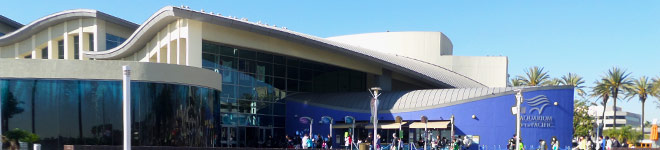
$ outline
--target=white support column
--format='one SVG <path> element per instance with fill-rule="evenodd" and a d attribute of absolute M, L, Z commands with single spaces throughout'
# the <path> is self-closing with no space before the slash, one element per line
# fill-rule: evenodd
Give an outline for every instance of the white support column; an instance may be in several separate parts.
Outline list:
<path fill-rule="evenodd" d="M 194 20 L 187 19 L 188 26 L 187 27 L 186 53 L 186 58 L 187 56 L 186 62 L 187 60 L 186 65 L 189 66 L 197 67 L 201 68 L 202 66 L 202 61 L 201 57 L 202 53 L 202 33 L 203 35 L 202 23 L 198 21 Z"/>
<path fill-rule="evenodd" d="M 56 56 L 55 56 L 52 38 L 52 29 L 50 26 L 48 29 L 48 42 L 47 47 L 48 55 L 48 59 L 56 59 Z"/>
<path fill-rule="evenodd" d="M 171 33 L 171 24 L 168 24 L 166 28 L 167 33 L 166 34 L 166 38 L 165 38 L 167 42 L 166 45 L 166 54 L 167 52 L 166 60 L 167 58 L 166 63 L 170 64 L 172 63 L 171 60 L 172 54 L 171 49 L 172 51 L 171 45 L 170 43 L 172 34 Z"/>
<path fill-rule="evenodd" d="M 176 22 L 176 29 L 178 33 L 176 39 L 177 46 L 176 47 L 177 58 L 176 59 L 177 62 L 175 63 L 180 65 L 182 64 L 181 55 L 181 42 L 180 40 L 182 36 L 181 35 L 181 19 L 178 19 Z"/>
<path fill-rule="evenodd" d="M 78 54 L 79 60 L 84 60 L 83 57 L 84 56 L 83 53 L 84 50 L 83 47 L 85 39 L 83 35 L 83 30 L 82 19 L 79 19 L 78 26 L 79 29 L 78 34 L 78 50 L 79 50 Z"/>
<path fill-rule="evenodd" d="M 66 22 L 64 22 L 64 32 L 62 36 L 63 36 L 63 40 L 64 46 L 63 45 L 64 51 L 63 49 L 64 54 L 64 58 L 65 60 L 72 59 L 72 57 L 71 58 L 68 56 L 72 55 L 71 56 L 73 55 L 69 53 L 72 53 L 68 51 L 70 50 L 69 48 L 70 44 L 69 46 L 68 29 L 68 23 Z"/>
<path fill-rule="evenodd" d="M 156 36 L 156 44 L 157 46 L 155 47 L 156 51 L 156 61 L 157 63 L 161 63 L 163 58 L 161 58 L 161 41 L 160 34 L 162 33 L 158 32 Z"/>
<path fill-rule="evenodd" d="M 130 85 L 131 87 L 130 78 L 130 73 L 131 75 L 130 67 L 126 65 L 122 67 L 123 73 L 123 150 L 131 150 L 131 100 Z"/>
<path fill-rule="evenodd" d="M 40 54 L 42 54 L 38 52 L 35 47 L 35 35 L 32 35 L 31 38 L 31 51 L 32 49 L 31 56 L 32 56 L 31 59 L 41 59 Z"/>

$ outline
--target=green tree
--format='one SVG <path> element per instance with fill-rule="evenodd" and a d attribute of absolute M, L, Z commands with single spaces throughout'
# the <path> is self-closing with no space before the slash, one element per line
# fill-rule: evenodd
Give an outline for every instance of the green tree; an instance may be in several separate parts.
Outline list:
<path fill-rule="evenodd" d="M 644 124 L 645 118 L 644 120 L 645 114 L 645 102 L 648 96 L 654 93 L 655 93 L 655 88 L 653 87 L 651 82 L 649 82 L 648 78 L 645 76 L 643 76 L 638 79 L 633 79 L 632 84 L 629 88 L 626 88 L 626 96 L 627 98 L 631 98 L 635 96 L 638 96 L 639 100 L 640 101 L 642 105 L 641 126 L 641 133 L 644 133 Z"/>
<path fill-rule="evenodd" d="M 618 140 L 621 141 L 624 139 L 625 139 L 629 142 L 634 144 L 639 140 L 642 138 L 642 134 L 639 132 L 634 131 L 631 126 L 624 126 L 624 127 L 617 129 L 611 129 L 605 130 L 603 131 L 605 136 L 614 137 Z"/>
<path fill-rule="evenodd" d="M 542 83 L 542 85 L 547 86 L 555 86 L 562 85 L 562 80 L 558 78 L 552 78 L 548 80 L 546 80 L 546 81 Z"/>
<path fill-rule="evenodd" d="M 521 78 L 516 77 L 514 78 L 513 78 L 510 80 L 511 86 L 515 87 L 516 86 L 523 86 L 524 84 L 524 83 Z"/>
<path fill-rule="evenodd" d="M 616 108 L 617 100 L 618 95 L 623 93 L 618 93 L 624 89 L 628 88 L 631 84 L 631 82 L 629 78 L 630 73 L 627 72 L 617 67 L 613 67 L 613 68 L 609 70 L 603 78 L 602 80 L 604 84 L 607 84 L 611 91 L 611 95 L 610 95 L 613 99 L 613 104 L 614 108 Z M 613 109 L 613 117 L 614 115 L 613 122 L 613 126 L 615 130 L 616 128 L 616 119 L 617 121 L 616 109 Z"/>
<path fill-rule="evenodd" d="M 574 102 L 574 109 L 573 124 L 574 136 L 588 136 L 592 128 L 592 123 L 594 122 L 594 118 L 588 114 L 588 109 L 589 105 L 585 101 L 581 100 L 577 100 L 575 101 Z"/>
<path fill-rule="evenodd" d="M 584 86 L 582 84 L 586 83 L 585 82 L 582 77 L 576 74 L 572 73 L 568 73 L 568 74 L 561 77 L 561 84 L 566 85 L 571 85 L 575 87 L 575 90 L 579 96 L 584 97 L 586 94 L 584 90 L 583 91 Z"/>
<path fill-rule="evenodd" d="M 600 99 L 601 104 L 603 105 L 603 109 L 601 117 L 601 123 L 598 128 L 599 131 L 600 129 L 600 125 L 604 125 L 604 114 L 606 109 L 606 105 L 608 101 L 610 92 L 609 87 L 608 85 L 598 80 L 594 83 L 596 86 L 592 88 L 592 92 L 591 92 L 590 96 L 595 98 Z"/>
<path fill-rule="evenodd" d="M 547 71 L 544 71 L 542 67 L 534 66 L 525 70 L 525 76 L 518 76 L 517 78 L 521 79 L 524 84 L 528 86 L 538 86 L 542 85 L 543 82 L 547 82 L 549 79 L 550 78 Z"/>

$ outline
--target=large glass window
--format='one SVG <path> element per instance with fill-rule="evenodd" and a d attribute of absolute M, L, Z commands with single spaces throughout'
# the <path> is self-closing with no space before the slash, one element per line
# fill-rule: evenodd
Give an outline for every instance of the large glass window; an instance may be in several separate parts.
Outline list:
<path fill-rule="evenodd" d="M 2 112 L 3 132 L 16 128 L 35 133 L 40 136 L 40 142 L 44 149 L 60 149 L 65 145 L 121 145 L 122 125 L 122 85 L 120 81 L 89 81 L 67 80 L 42 80 L 0 79 L 0 93 L 3 107 Z M 183 146 L 206 147 L 220 146 L 218 140 L 222 117 L 221 110 L 222 105 L 235 104 L 237 101 L 221 100 L 219 91 L 206 88 L 186 85 L 140 82 L 132 82 L 131 89 L 133 144 L 137 146 Z M 225 109 L 236 110 L 230 107 L 225 105 Z"/>
<path fill-rule="evenodd" d="M 106 50 L 108 50 L 116 47 L 123 43 L 126 39 L 115 35 L 106 33 Z"/>
<path fill-rule="evenodd" d="M 215 43 L 208 41 L 202 41 L 202 53 L 203 67 L 221 73 L 223 78 L 223 90 L 221 94 L 220 110 L 222 114 L 222 124 L 234 126 L 229 128 L 222 128 L 227 132 L 222 137 L 224 143 L 234 143 L 239 146 L 251 146 L 258 143 L 250 143 L 252 137 L 268 137 L 256 133 L 254 129 L 263 128 L 272 129 L 273 133 L 284 133 L 285 104 L 282 99 L 288 94 L 300 92 L 332 92 L 363 91 L 366 87 L 366 73 L 292 57 Z M 233 142 L 227 140 L 233 138 Z"/>

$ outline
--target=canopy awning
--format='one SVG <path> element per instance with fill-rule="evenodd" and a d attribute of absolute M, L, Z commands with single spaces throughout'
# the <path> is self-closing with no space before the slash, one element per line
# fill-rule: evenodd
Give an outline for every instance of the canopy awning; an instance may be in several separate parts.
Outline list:
<path fill-rule="evenodd" d="M 403 122 L 399 123 L 379 123 L 378 126 L 379 129 L 399 129 L 399 127 L 406 124 L 408 122 Z M 373 124 L 366 124 L 364 127 L 367 129 L 373 129 Z"/>
<path fill-rule="evenodd" d="M 418 122 L 414 122 L 408 126 L 410 127 L 408 128 L 426 128 L 424 127 L 431 128 L 445 129 L 449 128 L 450 121 L 432 121 L 434 122 L 429 122 L 425 124 L 426 123 Z"/>
<path fill-rule="evenodd" d="M 332 128 L 337 129 L 342 129 L 351 128 L 353 124 L 333 124 Z M 356 127 L 360 126 L 358 125 L 360 124 L 355 124 Z"/>

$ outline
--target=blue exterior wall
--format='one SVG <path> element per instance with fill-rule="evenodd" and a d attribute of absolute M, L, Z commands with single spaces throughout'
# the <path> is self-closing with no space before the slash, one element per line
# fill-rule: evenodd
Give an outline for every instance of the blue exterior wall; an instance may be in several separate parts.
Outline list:
<path fill-rule="evenodd" d="M 419 120 L 421 115 L 425 115 L 431 120 L 449 120 L 452 114 L 455 116 L 455 135 L 476 135 L 480 136 L 480 146 L 486 146 L 491 148 L 498 145 L 504 147 L 515 132 L 515 120 L 516 116 L 511 114 L 511 107 L 515 105 L 515 98 L 514 94 L 509 94 L 445 107 L 418 111 L 398 113 L 383 113 L 379 114 L 379 120 L 394 120 L 394 116 L 400 116 L 405 120 Z M 560 142 L 561 147 L 570 146 L 573 131 L 572 127 L 573 117 L 573 88 L 566 88 L 564 89 L 556 89 L 529 91 L 522 93 L 526 100 L 522 107 L 527 107 L 524 116 L 534 117 L 545 116 L 545 118 L 552 117 L 552 121 L 522 121 L 526 124 L 535 123 L 549 123 L 551 127 L 523 127 L 521 131 L 522 137 L 526 147 L 538 145 L 538 140 L 543 139 L 549 143 L 552 136 L 556 136 Z M 343 120 L 344 116 L 351 116 L 355 117 L 357 121 L 368 121 L 371 114 L 365 113 L 348 112 L 336 110 L 315 106 L 293 101 L 287 101 L 286 133 L 289 135 L 295 135 L 295 131 L 298 131 L 309 128 L 309 125 L 300 123 L 299 117 L 312 117 L 315 121 L 313 132 L 315 134 L 327 135 L 329 132 L 329 124 L 318 124 L 322 116 L 329 116 L 335 118 L 335 120 Z M 535 107 L 529 105 L 529 99 L 541 95 L 545 95 L 548 100 L 541 114 L 536 110 L 531 110 Z M 476 115 L 476 119 L 471 118 L 472 115 Z M 476 150 L 476 145 L 471 147 Z M 556 101 L 558 105 L 552 105 Z"/>

